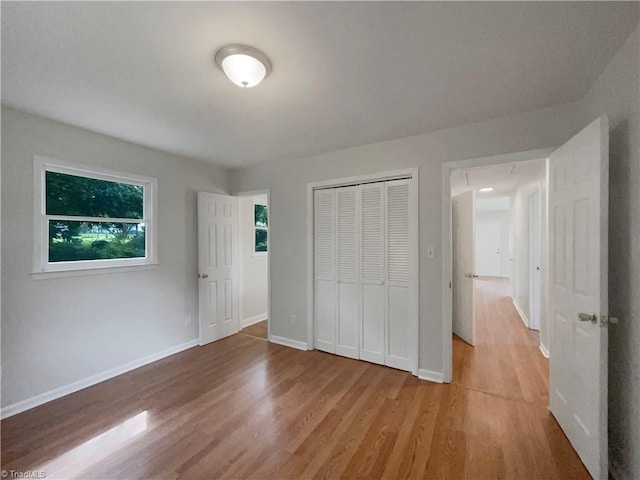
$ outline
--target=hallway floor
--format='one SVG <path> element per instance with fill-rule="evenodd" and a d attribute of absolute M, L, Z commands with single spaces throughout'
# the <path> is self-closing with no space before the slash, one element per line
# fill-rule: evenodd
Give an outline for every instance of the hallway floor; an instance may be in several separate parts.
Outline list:
<path fill-rule="evenodd" d="M 539 350 L 539 333 L 526 327 L 513 305 L 509 292 L 508 280 L 494 277 L 482 277 L 476 280 L 476 321 L 475 336 L 476 344 L 474 348 L 454 335 L 454 356 L 453 383 L 475 390 L 513 400 L 536 404 L 546 408 L 548 404 L 548 361 Z"/>

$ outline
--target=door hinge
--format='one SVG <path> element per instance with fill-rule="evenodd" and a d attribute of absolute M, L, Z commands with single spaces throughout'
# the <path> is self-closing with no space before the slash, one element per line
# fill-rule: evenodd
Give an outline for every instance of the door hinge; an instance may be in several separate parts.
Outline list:
<path fill-rule="evenodd" d="M 619 319 L 616 317 L 614 317 L 606 315 L 601 315 L 600 320 L 600 325 L 601 327 L 605 327 L 609 325 L 614 325 L 619 323 Z"/>

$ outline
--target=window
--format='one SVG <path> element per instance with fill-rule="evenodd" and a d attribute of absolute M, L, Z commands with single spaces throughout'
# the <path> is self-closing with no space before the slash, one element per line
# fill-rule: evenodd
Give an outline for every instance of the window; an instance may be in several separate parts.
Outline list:
<path fill-rule="evenodd" d="M 156 263 L 154 207 L 156 179 L 116 173 L 71 164 L 36 156 L 34 160 L 34 182 L 36 239 L 34 250 L 34 272 L 52 272 L 147 265 Z"/>
<path fill-rule="evenodd" d="M 268 208 L 266 205 L 254 202 L 254 253 L 259 254 L 265 254 L 268 250 Z"/>

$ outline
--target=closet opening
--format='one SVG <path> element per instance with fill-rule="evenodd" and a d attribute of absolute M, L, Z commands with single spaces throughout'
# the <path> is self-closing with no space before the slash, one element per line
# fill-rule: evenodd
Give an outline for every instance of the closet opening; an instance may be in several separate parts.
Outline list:
<path fill-rule="evenodd" d="M 308 239 L 308 342 L 311 347 L 325 352 L 388 366 L 418 374 L 418 263 L 418 169 L 411 169 L 371 175 L 331 180 L 307 185 Z"/>

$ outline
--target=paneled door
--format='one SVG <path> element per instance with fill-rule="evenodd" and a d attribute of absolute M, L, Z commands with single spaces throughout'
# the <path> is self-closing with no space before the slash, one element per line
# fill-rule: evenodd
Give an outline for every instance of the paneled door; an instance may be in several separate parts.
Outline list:
<path fill-rule="evenodd" d="M 591 475 L 597 479 L 608 479 L 607 424 L 608 306 L 608 119 L 603 116 L 592 123 L 549 156 L 550 300 L 549 304 L 550 332 L 550 409 Z"/>
<path fill-rule="evenodd" d="M 198 222 L 199 306 L 200 346 L 239 332 L 238 258 L 238 201 L 236 197 L 210 193 L 198 192 Z"/>
<path fill-rule="evenodd" d="M 452 284 L 453 306 L 453 333 L 469 344 L 474 345 L 474 319 L 475 315 L 474 300 L 475 290 L 474 286 L 475 280 L 475 234 L 474 230 L 475 194 L 472 190 L 452 197 L 453 280 Z"/>

